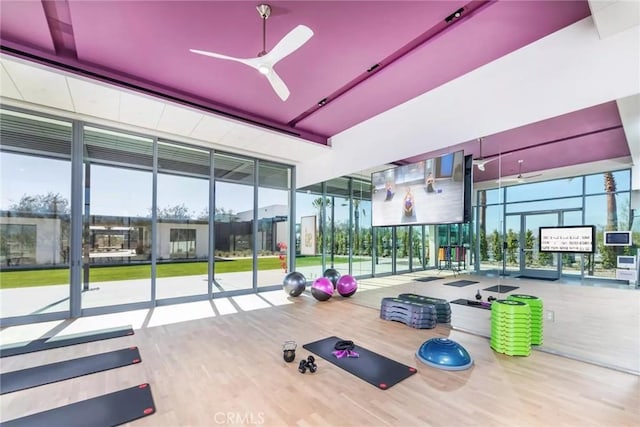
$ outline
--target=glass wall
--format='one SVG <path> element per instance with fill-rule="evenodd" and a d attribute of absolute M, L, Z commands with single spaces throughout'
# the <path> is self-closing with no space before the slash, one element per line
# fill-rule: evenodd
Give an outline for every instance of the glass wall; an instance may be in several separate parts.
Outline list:
<path fill-rule="evenodd" d="M 291 177 L 290 168 L 260 160 L 258 168 L 258 234 L 256 250 L 258 254 L 258 286 L 264 286 L 281 284 L 288 271 L 289 241 L 289 196 Z"/>
<path fill-rule="evenodd" d="M 409 271 L 409 261 L 411 244 L 410 233 L 410 226 L 396 226 L 396 232 L 395 251 L 396 249 L 395 259 L 396 273 L 403 273 Z"/>
<path fill-rule="evenodd" d="M 304 274 L 308 281 L 323 275 L 323 264 L 322 259 L 324 234 L 324 211 L 325 213 L 324 205 L 329 203 L 323 196 L 322 184 L 318 184 L 299 190 L 296 194 L 296 270 Z"/>
<path fill-rule="evenodd" d="M 605 247 L 603 241 L 604 231 L 627 231 L 631 228 L 630 213 L 630 169 L 541 182 L 511 186 L 501 189 L 479 191 L 477 213 L 479 236 L 480 271 L 500 270 L 502 261 L 507 272 L 515 273 L 521 270 L 521 262 L 527 267 L 547 268 L 560 266 L 561 273 L 567 275 L 604 278 L 614 278 L 617 255 L 634 253 L 638 247 Z M 552 254 L 537 254 L 536 231 L 527 225 L 526 219 L 538 215 L 551 215 L 559 225 L 596 225 L 596 252 L 590 255 L 568 254 L 558 257 Z M 522 259 L 516 255 L 521 244 L 527 254 Z M 536 199 L 531 201 L 531 194 L 536 194 Z M 507 201 L 504 205 L 499 202 L 503 199 Z M 500 192 L 504 192 L 504 198 L 500 198 Z"/>
<path fill-rule="evenodd" d="M 352 182 L 352 207 L 353 211 L 352 216 L 353 221 L 352 232 L 353 239 L 352 262 L 352 274 L 356 276 L 364 276 L 372 274 L 372 238 L 371 215 L 371 182 L 355 179 Z"/>
<path fill-rule="evenodd" d="M 374 230 L 376 245 L 374 269 L 374 274 L 378 275 L 386 273 L 391 273 L 393 270 L 393 227 L 376 227 Z"/>
<path fill-rule="evenodd" d="M 215 241 L 215 261 L 214 282 L 218 291 L 225 291 L 247 289 L 253 288 L 253 278 L 251 273 L 255 267 L 253 258 L 254 250 L 253 242 L 254 234 L 254 194 L 255 164 L 254 160 L 230 155 L 216 153 L 214 157 L 215 189 L 215 229 L 214 233 Z"/>
<path fill-rule="evenodd" d="M 40 117 L 2 109 L 0 114 L 0 309 L 3 317 L 10 317 L 37 314 L 69 311 L 70 221 L 71 193 L 71 157 L 72 123 Z"/>
<path fill-rule="evenodd" d="M 348 274 L 350 270 L 349 259 L 349 254 L 351 249 L 350 216 L 350 203 L 349 182 L 349 178 L 337 178 L 327 182 L 326 187 L 326 195 L 328 199 L 328 205 L 326 205 L 328 234 L 325 236 L 326 246 L 326 265 L 335 269 L 342 274 Z"/>
<path fill-rule="evenodd" d="M 157 261 L 156 298 L 167 298 L 194 295 L 203 295 L 208 293 L 209 214 L 209 193 L 210 155 L 208 151 L 166 142 L 158 142 L 157 213 L 157 240 L 156 251 Z"/>
<path fill-rule="evenodd" d="M 84 190 L 83 235 L 83 263 L 82 308 L 89 308 L 147 301 L 151 301 L 151 256 L 152 234 L 151 226 L 153 185 L 153 139 L 86 126 L 84 132 L 83 186 Z"/>

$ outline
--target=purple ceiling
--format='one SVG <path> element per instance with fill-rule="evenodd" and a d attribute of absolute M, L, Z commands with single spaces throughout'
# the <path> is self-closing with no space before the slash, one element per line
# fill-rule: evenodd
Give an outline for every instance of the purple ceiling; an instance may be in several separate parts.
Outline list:
<path fill-rule="evenodd" d="M 255 6 L 261 2 L 240 1 L 20 1 L 0 0 L 0 37 L 4 53 L 26 57 L 119 84 L 300 135 L 312 141 L 326 143 L 326 138 L 428 91 L 590 15 L 587 1 L 495 1 L 473 0 L 420 1 L 269 1 L 273 11 L 267 22 L 267 51 L 298 24 L 308 25 L 315 34 L 305 45 L 274 66 L 292 93 L 285 103 L 275 95 L 265 78 L 256 71 L 240 63 L 209 58 L 190 53 L 189 48 L 205 50 L 236 57 L 254 58 L 262 48 L 262 23 Z M 518 159 L 524 159 L 522 173 L 630 155 L 615 101 L 483 138 L 483 157 L 512 152 L 502 160 L 502 175 L 518 173 Z M 457 149 L 480 156 L 478 141 L 471 141 L 451 148 L 404 160 L 403 164 Z M 490 162 L 484 171 L 474 170 L 476 181 L 494 179 L 498 174 L 498 162 Z M 446 25 L 445 18 L 464 6 L 462 17 Z M 373 64 L 381 64 L 373 73 L 366 72 Z M 328 102 L 320 108 L 317 103 L 328 96 Z"/>
<path fill-rule="evenodd" d="M 200 56 L 189 52 L 190 47 L 238 57 L 254 57 L 262 48 L 261 20 L 254 6 L 260 2 L 180 1 L 86 1 L 29 2 L 2 0 L 1 38 L 4 51 L 18 55 L 22 52 L 109 78 L 215 109 L 302 134 L 313 140 L 326 142 L 326 138 L 584 18 L 590 14 L 587 1 L 477 1 L 461 0 L 439 1 L 269 1 L 273 12 L 267 23 L 267 51 L 299 23 L 309 26 L 315 34 L 306 44 L 276 65 L 275 69 L 290 89 L 292 95 L 285 103 L 277 97 L 263 76 L 243 64 Z M 369 67 L 400 51 L 417 38 L 434 32 L 441 27 L 447 28 L 391 64 L 384 64 L 365 81 L 317 110 L 317 103 L 362 75 Z M 443 24 L 444 18 L 462 6 L 469 12 L 447 26 Z M 313 112 L 293 127 L 288 123 L 308 111 Z"/>
<path fill-rule="evenodd" d="M 496 180 L 500 172 L 502 176 L 514 175 L 519 173 L 518 160 L 523 160 L 522 173 L 544 170 L 596 161 L 629 156 L 630 152 L 622 125 L 616 102 L 609 102 L 604 104 L 592 107 L 482 138 L 482 158 L 491 158 L 503 153 L 501 166 L 497 160 L 486 164 L 484 172 L 474 168 L 474 181 Z M 465 154 L 473 154 L 474 158 L 480 158 L 480 145 L 477 139 L 447 148 L 404 160 L 403 163 L 411 163 L 453 151 L 464 150 Z"/>

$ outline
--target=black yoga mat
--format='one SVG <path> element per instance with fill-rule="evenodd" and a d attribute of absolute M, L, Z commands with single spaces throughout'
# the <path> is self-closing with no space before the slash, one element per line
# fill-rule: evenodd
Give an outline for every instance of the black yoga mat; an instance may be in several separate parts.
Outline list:
<path fill-rule="evenodd" d="M 145 384 L 137 386 L 57 408 L 4 422 L 0 427 L 103 427 L 120 425 L 154 413 L 155 407 L 149 384 Z"/>
<path fill-rule="evenodd" d="M 427 282 L 442 279 L 439 277 L 435 277 L 429 276 L 431 277 L 422 277 L 415 279 L 416 281 L 423 282 Z"/>
<path fill-rule="evenodd" d="M 410 367 L 359 346 L 355 345 L 354 351 L 359 354 L 359 358 L 337 358 L 332 354 L 336 342 L 341 340 L 340 338 L 333 336 L 324 339 L 303 345 L 305 349 L 316 354 L 331 363 L 341 368 L 363 380 L 383 390 L 387 389 L 414 374 L 417 372 L 416 368 Z"/>
<path fill-rule="evenodd" d="M 95 331 L 90 333 L 76 334 L 59 337 L 50 337 L 38 339 L 27 343 L 10 344 L 0 348 L 0 358 L 57 348 L 84 343 L 126 336 L 135 334 L 133 330 L 130 326 Z"/>
<path fill-rule="evenodd" d="M 10 393 L 16 391 L 60 381 L 137 363 L 141 361 L 140 355 L 137 347 L 130 348 L 69 360 L 0 374 L 0 394 Z"/>
<path fill-rule="evenodd" d="M 459 287 L 463 287 L 474 284 L 478 283 L 480 282 L 469 280 L 460 280 L 452 282 L 444 283 L 444 285 L 451 286 Z"/>
<path fill-rule="evenodd" d="M 519 287 L 515 286 L 505 285 L 497 285 L 487 288 L 483 289 L 483 290 L 493 292 L 504 293 L 512 291 L 519 288 Z"/>
<path fill-rule="evenodd" d="M 478 301 L 463 299 L 457 299 L 450 302 L 452 304 L 462 305 L 465 306 L 478 308 L 487 310 L 491 310 L 490 304 L 486 303 L 482 303 Z"/>

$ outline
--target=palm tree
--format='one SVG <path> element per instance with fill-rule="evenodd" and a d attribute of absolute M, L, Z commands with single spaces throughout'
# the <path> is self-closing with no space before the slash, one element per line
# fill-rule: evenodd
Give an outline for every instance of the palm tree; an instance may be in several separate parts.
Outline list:
<path fill-rule="evenodd" d="M 604 172 L 604 189 L 606 193 L 607 205 L 607 215 L 605 231 L 614 231 L 618 230 L 617 204 L 616 197 L 616 185 L 615 178 L 612 172 Z M 615 247 L 603 246 L 601 250 L 603 268 L 614 268 L 616 264 L 616 258 L 617 252 Z"/>

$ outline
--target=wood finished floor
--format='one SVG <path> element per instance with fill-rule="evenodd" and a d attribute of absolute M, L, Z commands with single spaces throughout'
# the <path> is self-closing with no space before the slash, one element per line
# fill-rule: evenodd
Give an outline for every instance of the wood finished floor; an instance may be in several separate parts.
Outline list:
<path fill-rule="evenodd" d="M 133 345 L 139 346 L 142 360 L 140 364 L 0 396 L 0 419 L 4 421 L 147 382 L 151 385 L 158 413 L 133 422 L 130 426 L 205 426 L 228 425 L 309 426 L 467 426 L 637 426 L 640 422 L 640 377 L 541 352 L 534 352 L 528 357 L 510 357 L 492 352 L 487 339 L 440 325 L 433 330 L 415 330 L 400 324 L 379 319 L 379 309 L 336 298 L 324 304 L 302 296 L 294 304 L 137 330 L 132 336 L 0 359 L 2 372 L 118 349 Z M 382 391 L 323 360 L 318 361 L 318 373 L 302 375 L 296 371 L 297 363 L 287 364 L 282 360 L 282 341 L 293 339 L 298 342 L 297 361 L 308 355 L 301 345 L 331 335 L 351 339 L 360 345 L 418 369 L 418 373 L 386 391 Z M 463 345 L 476 361 L 471 370 L 453 372 L 437 370 L 422 364 L 415 357 L 415 352 L 424 341 L 435 336 L 448 336 Z M 376 298 L 374 290 L 356 294 L 362 302 Z M 391 294 L 404 290 L 401 285 L 383 291 Z M 424 284 L 414 282 L 412 291 L 419 291 Z"/>

